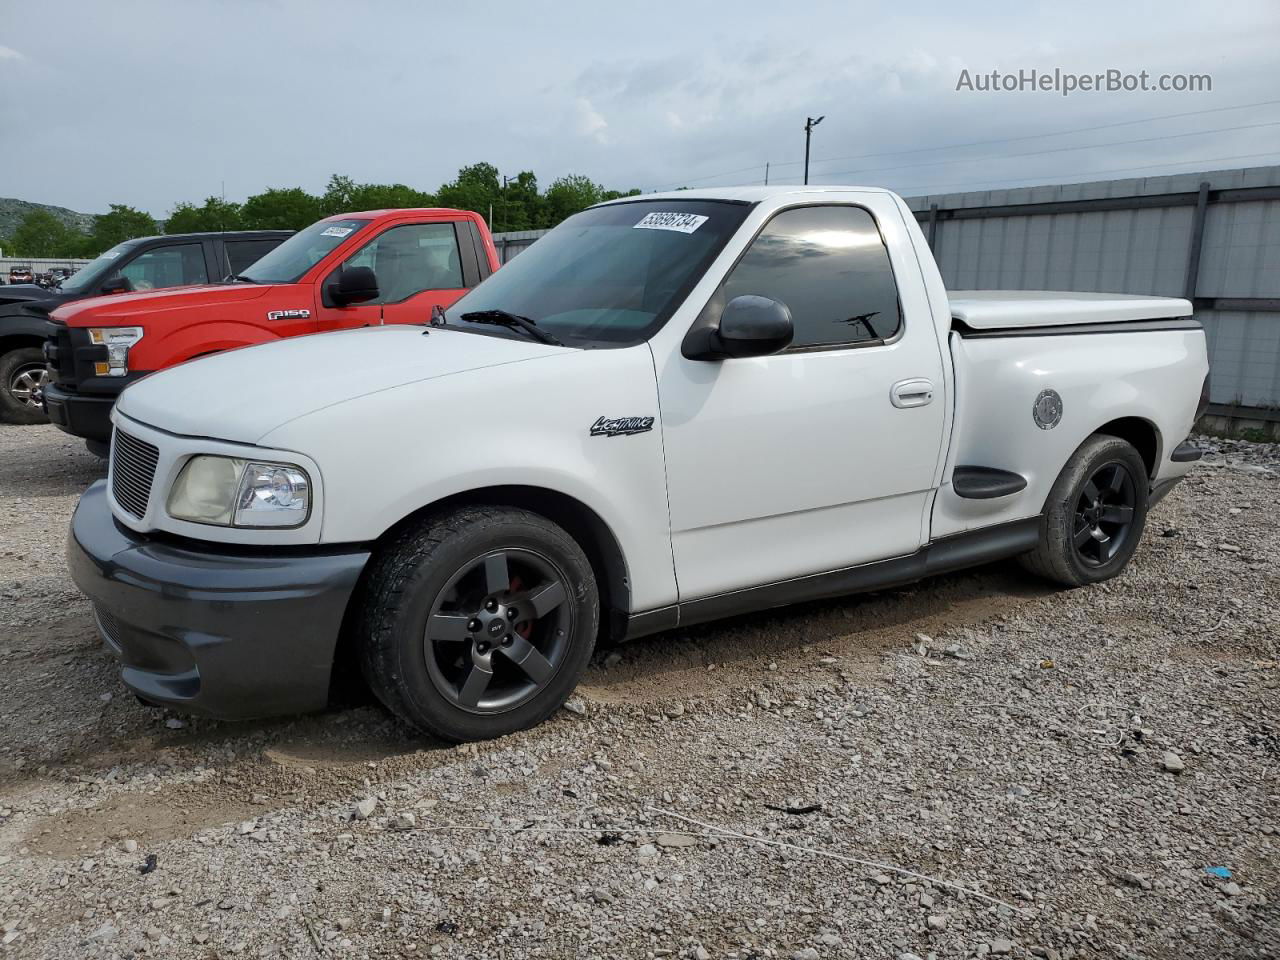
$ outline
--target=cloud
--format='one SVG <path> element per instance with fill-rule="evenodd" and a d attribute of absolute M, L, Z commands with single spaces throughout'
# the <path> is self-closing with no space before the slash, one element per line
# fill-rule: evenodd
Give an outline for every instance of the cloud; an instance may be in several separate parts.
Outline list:
<path fill-rule="evenodd" d="M 609 142 L 607 130 L 608 124 L 604 118 L 595 108 L 589 99 L 580 96 L 575 103 L 575 129 L 579 135 L 590 138 L 603 145 Z"/>
<path fill-rule="evenodd" d="M 21 60 L 25 59 L 24 55 L 18 51 L 6 46 L 0 45 L 0 61 L 9 60 Z"/>

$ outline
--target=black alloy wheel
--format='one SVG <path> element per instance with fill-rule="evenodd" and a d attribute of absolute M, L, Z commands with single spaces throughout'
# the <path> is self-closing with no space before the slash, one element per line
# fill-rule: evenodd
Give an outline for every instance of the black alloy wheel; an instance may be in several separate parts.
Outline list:
<path fill-rule="evenodd" d="M 566 575 L 551 558 L 530 548 L 500 550 L 467 563 L 454 573 L 435 600 L 425 626 L 424 651 L 429 676 L 442 696 L 460 709 L 481 714 L 503 713 L 529 701 L 552 680 L 563 664 L 574 625 L 574 607 L 567 602 Z"/>
<path fill-rule="evenodd" d="M 363 676 L 378 699 L 404 721 L 435 736 L 454 742 L 490 739 L 531 727 L 546 719 L 565 702 L 587 667 L 599 632 L 601 605 L 593 568 L 579 542 L 546 516 L 516 506 L 474 503 L 430 514 L 402 527 L 373 553 L 358 600 L 360 610 L 356 632 Z"/>
<path fill-rule="evenodd" d="M 1039 541 L 1035 548 L 1020 557 L 1021 564 L 1035 574 L 1070 588 L 1107 580 L 1123 571 L 1139 545 L 1149 504 L 1150 477 L 1147 464 L 1132 443 L 1110 434 L 1093 434 L 1078 447 L 1061 470 L 1044 503 Z"/>
<path fill-rule="evenodd" d="M 1099 567 L 1111 561 L 1127 543 L 1133 526 L 1137 502 L 1135 481 L 1126 464 L 1114 460 L 1099 467 L 1085 484 L 1076 501 L 1073 534 L 1073 544 L 1081 560 L 1088 565 Z"/>

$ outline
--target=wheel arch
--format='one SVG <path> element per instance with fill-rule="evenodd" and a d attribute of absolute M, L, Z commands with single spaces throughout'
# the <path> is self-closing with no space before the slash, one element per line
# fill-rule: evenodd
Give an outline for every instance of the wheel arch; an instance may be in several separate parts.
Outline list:
<path fill-rule="evenodd" d="M 630 610 L 630 577 L 621 544 L 608 524 L 594 509 L 575 497 L 546 487 L 521 484 L 508 484 L 481 487 L 455 493 L 419 508 L 389 528 L 376 541 L 375 550 L 406 525 L 415 522 L 424 515 L 466 505 L 484 504 L 525 509 L 543 516 L 565 529 L 582 547 L 596 575 L 601 595 L 601 607 L 608 614 L 600 619 L 607 638 L 616 638 Z"/>
<path fill-rule="evenodd" d="M 601 595 L 600 639 L 615 642 L 624 638 L 630 604 L 630 580 L 624 553 L 616 536 L 601 516 L 581 500 L 559 491 L 534 485 L 508 484 L 480 487 L 452 494 L 418 508 L 388 528 L 372 544 L 373 553 L 377 552 L 402 529 L 428 514 L 462 506 L 482 504 L 522 508 L 546 517 L 565 529 L 582 547 L 596 576 Z M 367 564 L 349 600 L 333 655 L 330 689 L 330 701 L 361 696 L 355 691 L 361 686 L 356 632 L 359 603 L 371 566 Z"/>
<path fill-rule="evenodd" d="M 45 341 L 45 337 L 32 333 L 20 332 L 0 335 L 0 354 L 8 353 L 13 350 L 32 347 L 40 348 Z"/>
<path fill-rule="evenodd" d="M 1094 431 L 1092 435 L 1100 434 L 1113 436 L 1128 442 L 1138 451 L 1147 469 L 1148 479 L 1153 478 L 1163 453 L 1163 443 L 1159 429 L 1153 422 L 1137 416 L 1130 416 L 1115 419 L 1104 424 Z"/>

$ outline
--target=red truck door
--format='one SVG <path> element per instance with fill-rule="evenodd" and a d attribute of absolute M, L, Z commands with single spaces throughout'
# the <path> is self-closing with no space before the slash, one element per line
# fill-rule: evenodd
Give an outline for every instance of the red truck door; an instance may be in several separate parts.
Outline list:
<path fill-rule="evenodd" d="M 475 272 L 473 262 L 464 263 L 458 240 L 458 226 L 465 230 L 466 225 L 446 220 L 395 223 L 371 238 L 323 280 L 319 294 L 319 330 L 324 331 L 390 323 L 425 323 L 430 319 L 433 305 L 448 306 L 458 299 L 475 280 L 469 283 L 467 275 Z M 365 265 L 373 270 L 378 282 L 379 296 L 371 301 L 344 307 L 334 306 L 326 291 L 342 269 Z M 468 243 L 469 260 L 474 261 L 474 252 Z"/>

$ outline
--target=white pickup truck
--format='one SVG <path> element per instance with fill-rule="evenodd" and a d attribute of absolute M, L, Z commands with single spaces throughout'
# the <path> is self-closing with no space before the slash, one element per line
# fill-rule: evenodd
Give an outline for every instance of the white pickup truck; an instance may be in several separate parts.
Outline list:
<path fill-rule="evenodd" d="M 567 699 L 600 639 L 611 641 L 798 601 L 875 589 L 1014 555 L 1056 583 L 1076 587 L 1118 575 L 1137 548 L 1148 509 L 1200 456 L 1187 439 L 1207 394 L 1206 338 L 1187 300 L 1095 294 L 945 291 L 928 246 L 902 199 L 882 189 L 822 186 L 683 191 L 608 202 L 572 217 L 448 309 L 415 326 L 390 326 L 292 339 L 199 359 L 132 384 L 116 405 L 109 477 L 86 492 L 73 519 L 69 563 L 131 688 L 147 701 L 221 717 L 246 717 L 322 708 L 334 679 L 359 665 L 379 700 L 409 723 L 452 741 L 493 737 L 540 722 Z"/>

